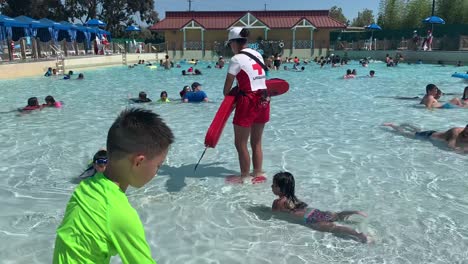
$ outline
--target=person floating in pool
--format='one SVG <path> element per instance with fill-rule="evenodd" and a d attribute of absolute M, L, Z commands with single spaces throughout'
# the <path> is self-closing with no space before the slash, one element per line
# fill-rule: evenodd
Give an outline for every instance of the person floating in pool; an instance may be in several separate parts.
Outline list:
<path fill-rule="evenodd" d="M 73 71 L 69 71 L 68 74 L 67 74 L 62 78 L 66 80 L 71 79 L 72 74 L 73 76 Z"/>
<path fill-rule="evenodd" d="M 349 227 L 337 225 L 333 222 L 346 220 L 353 215 L 360 215 L 364 217 L 368 217 L 366 213 L 359 211 L 346 211 L 336 212 L 322 211 L 318 209 L 308 207 L 308 205 L 300 200 L 295 195 L 295 181 L 293 175 L 288 172 L 279 172 L 273 176 L 273 182 L 271 187 L 274 194 L 279 197 L 273 201 L 272 207 L 272 211 L 289 213 L 294 217 L 303 219 L 305 224 L 315 230 L 323 232 L 327 232 L 344 235 L 348 235 L 363 243 L 368 243 L 368 238 L 364 233 L 360 233 Z"/>
<path fill-rule="evenodd" d="M 372 78 L 375 77 L 375 71 L 373 70 L 372 69 L 369 73 L 368 77 Z"/>
<path fill-rule="evenodd" d="M 444 132 L 439 132 L 434 130 L 422 131 L 418 128 L 410 124 L 406 124 L 396 125 L 392 123 L 384 123 L 383 126 L 387 126 L 392 128 L 398 133 L 406 137 L 414 139 L 424 139 L 437 141 L 442 142 L 447 145 L 447 147 L 453 150 L 461 152 L 468 152 L 468 125 L 465 127 L 455 127 L 448 130 Z"/>
<path fill-rule="evenodd" d="M 192 91 L 186 93 L 184 96 L 183 102 L 185 103 L 192 102 L 207 102 L 209 101 L 207 96 L 205 92 L 201 90 L 202 87 L 200 83 L 196 82 L 195 82 L 190 86 L 192 87 Z"/>
<path fill-rule="evenodd" d="M 448 109 L 459 107 L 464 107 L 464 105 L 459 98 L 454 98 L 452 99 L 448 102 L 444 104 L 439 103 L 436 98 L 438 91 L 439 90 L 437 86 L 433 84 L 428 84 L 426 87 L 426 93 L 422 99 L 420 103 L 425 105 L 427 109 L 439 108 Z"/>
<path fill-rule="evenodd" d="M 141 93 L 140 91 L 138 98 L 134 98 L 128 99 L 131 101 L 135 103 L 148 103 L 153 101 L 149 98 L 147 96 L 146 92 L 142 91 Z"/>
<path fill-rule="evenodd" d="M 186 85 L 187 86 L 184 86 L 182 90 L 179 93 L 179 94 L 183 103 L 185 95 L 186 94 L 189 92 L 190 92 L 190 86 Z"/>
<path fill-rule="evenodd" d="M 223 57 L 224 56 L 220 56 L 216 65 L 218 66 L 216 68 L 222 69 L 225 65 L 225 61 Z"/>
<path fill-rule="evenodd" d="M 52 67 L 49 67 L 47 71 L 44 75 L 46 77 L 48 77 L 52 76 Z"/>
<path fill-rule="evenodd" d="M 465 106 L 466 105 L 468 104 L 468 87 L 467 85 L 464 89 L 463 95 L 461 99 L 461 100 Z"/>
<path fill-rule="evenodd" d="M 84 78 L 84 74 L 82 73 L 81 72 L 78 76 L 77 80 L 83 80 Z"/>
<path fill-rule="evenodd" d="M 49 107 L 60 108 L 62 107 L 62 103 L 60 102 L 55 100 L 53 96 L 49 95 L 45 97 L 45 104 L 42 105 L 42 107 Z"/>
<path fill-rule="evenodd" d="M 19 110 L 22 111 L 28 111 L 41 110 L 42 108 L 40 104 L 39 106 L 39 102 L 37 97 L 32 97 L 28 99 L 27 106 Z"/>
<path fill-rule="evenodd" d="M 345 72 L 347 73 L 342 77 L 345 79 L 352 79 L 356 77 L 354 74 L 353 75 L 351 69 L 349 69 Z"/>
<path fill-rule="evenodd" d="M 99 172 L 103 173 L 105 169 L 108 161 L 107 155 L 107 151 L 103 149 L 97 151 L 94 156 L 92 162 L 86 170 L 78 177 L 80 180 L 85 179 L 94 175 Z"/>
<path fill-rule="evenodd" d="M 166 91 L 162 91 L 160 95 L 160 99 L 156 102 L 165 103 L 170 102 L 169 98 L 168 100 L 168 95 Z"/>

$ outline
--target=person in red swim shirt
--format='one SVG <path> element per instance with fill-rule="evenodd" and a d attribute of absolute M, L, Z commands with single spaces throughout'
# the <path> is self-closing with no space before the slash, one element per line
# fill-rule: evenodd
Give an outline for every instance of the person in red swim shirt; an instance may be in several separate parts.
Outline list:
<path fill-rule="evenodd" d="M 39 105 L 38 98 L 36 97 L 32 97 L 28 99 L 28 105 L 20 110 L 21 111 L 27 111 L 40 110 L 43 108 Z"/>
<path fill-rule="evenodd" d="M 259 182 L 259 179 L 264 177 L 262 169 L 263 158 L 262 145 L 262 137 L 265 125 L 269 120 L 270 109 L 269 100 L 263 96 L 266 88 L 266 73 L 264 69 L 264 62 L 262 56 L 256 51 L 247 47 L 247 38 L 249 34 L 248 28 L 234 27 L 229 31 L 229 36 L 228 40 L 234 55 L 231 59 L 224 87 L 224 96 L 230 93 L 234 80 L 237 80 L 239 94 L 236 99 L 236 107 L 233 121 L 235 137 L 235 144 L 238 154 L 241 173 L 239 181 L 244 182 Z M 253 179 L 250 175 L 250 156 L 247 145 L 249 137 L 252 150 L 253 170 Z M 252 59 L 256 56 L 256 60 Z"/>

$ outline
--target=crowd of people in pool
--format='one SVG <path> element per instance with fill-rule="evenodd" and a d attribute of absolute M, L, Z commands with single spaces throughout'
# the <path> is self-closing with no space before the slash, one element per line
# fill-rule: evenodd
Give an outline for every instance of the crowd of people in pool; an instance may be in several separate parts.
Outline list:
<path fill-rule="evenodd" d="M 192 82 L 191 86 L 185 85 L 179 93 L 181 102 L 186 103 L 190 103 L 209 102 L 208 96 L 202 89 L 202 85 L 197 82 Z M 146 92 L 140 91 L 137 98 L 129 98 L 130 103 L 149 103 L 154 102 L 148 96 Z M 160 93 L 160 98 L 155 102 L 159 103 L 167 103 L 171 102 L 168 96 L 167 90 Z"/>
<path fill-rule="evenodd" d="M 66 263 L 71 260 L 80 263 L 95 263 L 108 262 L 111 254 L 119 254 L 124 263 L 154 263 L 141 221 L 125 196 L 125 192 L 129 186 L 140 188 L 151 180 L 163 162 L 174 139 L 172 132 L 159 116 L 149 110 L 131 108 L 123 111 L 112 124 L 107 137 L 107 150 L 98 150 L 86 171 L 79 177 L 83 180 L 75 190 L 67 206 L 62 224 L 58 227 L 54 250 L 53 263 Z M 233 120 L 234 128 L 235 146 L 238 153 L 240 169 L 239 183 L 253 183 L 256 178 L 265 178 L 262 166 L 263 161 L 262 138 L 264 128 L 270 117 L 270 100 L 264 100 L 266 84 L 266 66 L 262 57 L 258 52 L 247 47 L 248 29 L 235 27 L 230 30 L 228 40 L 234 55 L 230 62 L 223 91 L 224 95 L 229 94 L 236 78 L 240 95 L 236 97 L 236 106 Z M 352 215 L 368 216 L 363 212 L 354 210 L 337 212 L 323 211 L 309 206 L 297 198 L 295 191 L 295 178 L 290 172 L 279 172 L 273 176 L 272 192 L 276 197 L 271 208 L 273 212 L 285 213 L 302 220 L 304 224 L 315 230 L 349 236 L 363 243 L 369 242 L 368 236 L 349 227 L 334 223 L 345 220 Z M 180 93 L 181 99 L 185 102 L 190 102 L 194 97 L 198 101 L 209 101 L 206 95 L 201 89 L 201 84 L 195 81 L 190 87 L 186 85 Z M 136 103 L 152 102 L 145 92 L 140 92 L 138 98 L 130 99 Z M 253 173 L 251 173 L 250 153 L 247 147 L 249 140 L 252 149 Z M 109 254 L 101 254 L 103 245 L 114 250 Z M 167 92 L 163 91 L 160 97 L 164 102 L 167 98 Z M 299 64 L 299 60 L 295 58 L 294 65 Z"/>
<path fill-rule="evenodd" d="M 75 190 L 70 200 L 62 223 L 57 230 L 54 254 L 54 263 L 66 263 L 69 259 L 81 263 L 99 263 L 108 260 L 111 254 L 101 254 L 103 245 L 111 247 L 114 254 L 118 253 L 124 263 L 154 263 L 141 221 L 125 196 L 125 192 L 128 186 L 140 188 L 151 180 L 163 162 L 174 139 L 171 129 L 166 125 L 158 115 L 148 110 L 133 108 L 123 111 L 114 122 L 108 132 L 107 141 L 107 150 L 98 150 L 88 168 L 78 177 L 84 181 Z M 258 70 L 249 70 L 253 65 L 248 56 L 239 51 L 244 51 L 257 58 L 264 67 L 273 70 L 280 70 L 282 62 L 293 63 L 292 71 L 304 71 L 309 61 L 305 60 L 301 62 L 298 57 L 282 59 L 280 54 L 276 54 L 264 61 L 260 53 L 246 47 L 248 30 L 234 27 L 229 33 L 229 42 L 234 55 L 229 65 L 223 92 L 227 94 L 231 91 L 234 80 L 238 81 L 239 89 L 246 94 L 236 99 L 236 112 L 233 119 L 235 143 L 241 170 L 240 183 L 254 182 L 255 178 L 263 176 L 262 164 L 263 160 L 262 143 L 263 130 L 270 117 L 270 101 L 260 107 L 256 104 L 260 101 L 260 91 L 266 87 L 265 80 L 266 71 Z M 303 223 L 315 230 L 349 236 L 363 243 L 370 241 L 368 236 L 349 227 L 335 224 L 353 215 L 367 216 L 364 212 L 355 210 L 336 212 L 323 211 L 311 207 L 296 197 L 294 176 L 288 172 L 279 172 L 274 175 L 271 190 L 276 197 L 271 207 L 272 211 L 286 213 L 303 220 Z M 452 149 L 465 152 L 468 148 L 468 126 L 452 128 L 444 132 L 424 131 L 408 124 L 398 125 L 391 123 L 383 124 L 404 135 L 413 138 L 430 139 L 444 142 Z M 445 106 L 438 101 L 443 94 L 436 85 L 428 84 L 424 98 L 410 98 L 421 99 L 420 103 L 429 109 L 438 108 L 468 107 L 468 87 L 465 88 L 462 98 L 454 98 Z M 209 102 L 208 97 L 199 82 L 193 82 L 191 86 L 184 86 L 179 94 L 181 102 Z M 61 107 L 61 103 L 56 101 L 52 96 L 46 96 L 44 105 L 40 105 L 36 97 L 31 97 L 23 111 L 37 110 L 46 107 Z M 335 55 L 315 59 L 313 61 L 322 67 L 327 64 L 336 67 L 347 65 L 349 60 Z M 143 90 L 136 98 L 129 98 L 130 102 L 137 104 L 153 102 Z M 395 67 L 402 60 L 401 56 L 394 59 L 387 55 L 386 63 L 388 67 Z M 166 69 L 174 68 L 174 63 L 167 57 L 159 63 Z M 167 91 L 161 91 L 158 102 L 165 103 L 170 102 Z M 353 80 L 357 75 L 357 71 L 348 69 L 344 78 Z M 192 66 L 185 73 L 196 73 L 197 60 L 190 60 Z M 214 67 L 220 69 L 225 67 L 224 60 L 221 56 Z M 241 71 L 250 77 L 251 83 L 247 83 L 239 77 Z M 250 154 L 247 146 L 250 140 L 254 172 L 251 173 Z M 370 62 L 367 57 L 359 61 L 362 67 L 368 67 Z M 139 65 L 154 66 L 141 59 Z M 369 77 L 375 77 L 375 70 L 370 70 Z M 286 65 L 282 70 L 290 70 Z M 68 77 L 74 74 L 69 72 Z"/>

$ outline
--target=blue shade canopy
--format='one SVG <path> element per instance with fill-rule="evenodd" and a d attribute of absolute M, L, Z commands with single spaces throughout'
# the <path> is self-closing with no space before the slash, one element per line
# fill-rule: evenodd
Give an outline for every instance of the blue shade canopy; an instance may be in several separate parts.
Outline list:
<path fill-rule="evenodd" d="M 70 28 L 71 27 L 66 25 L 47 19 L 48 18 L 45 18 L 38 20 L 42 23 L 48 25 L 48 26 L 53 28 L 57 30 L 69 30 Z"/>
<path fill-rule="evenodd" d="M 92 19 L 85 23 L 86 26 L 106 26 L 107 24 L 102 21 L 98 19 Z"/>
<path fill-rule="evenodd" d="M 137 26 L 135 26 L 131 25 L 133 26 L 129 26 L 124 30 L 128 32 L 135 31 L 141 31 L 141 29 Z"/>
<path fill-rule="evenodd" d="M 48 27 L 48 25 L 40 22 L 41 21 L 36 20 L 26 16 L 17 16 L 19 17 L 15 17 L 15 20 L 22 22 L 23 22 L 29 25 L 29 27 L 34 28 L 44 28 Z"/>
<path fill-rule="evenodd" d="M 4 15 L 0 15 L 0 26 L 13 27 L 28 27 L 28 24 L 21 21 L 19 21 Z"/>
<path fill-rule="evenodd" d="M 422 21 L 423 23 L 428 24 L 445 24 L 445 21 L 441 18 L 437 16 L 430 16 L 432 17 L 428 17 Z"/>
<path fill-rule="evenodd" d="M 371 24 L 365 27 L 366 29 L 375 30 L 382 30 L 382 28 L 378 25 L 374 23 L 372 24 Z"/>

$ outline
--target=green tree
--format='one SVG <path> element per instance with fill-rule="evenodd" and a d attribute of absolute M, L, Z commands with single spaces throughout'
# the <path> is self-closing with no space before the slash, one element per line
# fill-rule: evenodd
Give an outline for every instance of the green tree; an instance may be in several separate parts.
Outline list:
<path fill-rule="evenodd" d="M 403 18 L 402 25 L 405 28 L 420 28 L 423 19 L 431 15 L 432 4 L 432 0 L 411 0 L 406 4 L 405 11 L 406 11 Z"/>
<path fill-rule="evenodd" d="M 47 18 L 58 21 L 66 19 L 64 7 L 60 0 L 5 0 L 0 2 L 0 11 L 7 16 L 14 17 L 22 15 L 28 16 L 36 19 Z"/>
<path fill-rule="evenodd" d="M 329 16 L 345 24 L 349 23 L 348 22 L 348 20 L 344 15 L 341 7 L 336 6 L 332 6 L 329 12 Z"/>
<path fill-rule="evenodd" d="M 70 21 L 80 20 L 84 24 L 89 20 L 95 18 L 101 19 L 107 24 L 106 29 L 110 31 L 113 35 L 118 37 L 124 35 L 124 26 L 135 24 L 137 19 L 144 24 L 151 24 L 158 21 L 158 15 L 154 8 L 154 0 L 65 0 L 65 7 Z"/>
<path fill-rule="evenodd" d="M 368 9 L 364 9 L 362 12 L 358 12 L 358 16 L 357 17 L 353 19 L 352 26 L 361 27 L 374 23 L 375 23 L 374 14 L 373 16 L 373 11 Z"/>
<path fill-rule="evenodd" d="M 379 8 L 379 17 L 381 21 L 381 25 L 386 29 L 397 29 L 401 28 L 402 24 L 402 16 L 405 9 L 405 5 L 403 0 L 381 0 Z"/>
<path fill-rule="evenodd" d="M 444 19 L 447 24 L 468 24 L 468 0 L 436 0 L 436 10 L 435 15 L 440 17 Z"/>

